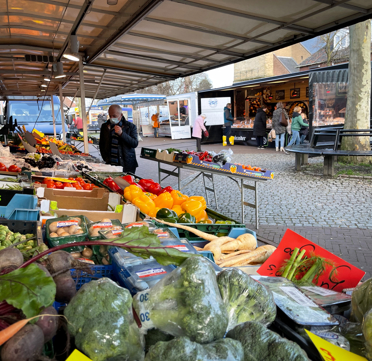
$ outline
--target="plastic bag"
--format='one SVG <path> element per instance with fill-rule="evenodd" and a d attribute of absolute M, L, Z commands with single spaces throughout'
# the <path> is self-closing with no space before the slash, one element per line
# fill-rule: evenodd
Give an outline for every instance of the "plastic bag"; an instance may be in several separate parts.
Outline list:
<path fill-rule="evenodd" d="M 227 150 L 223 150 L 221 151 L 217 154 L 213 156 L 213 162 L 221 165 L 222 166 L 226 164 L 226 163 L 230 163 L 232 160 L 233 152 L 230 148 Z"/>
<path fill-rule="evenodd" d="M 363 321 L 364 314 L 372 308 L 372 278 L 364 282 L 360 286 L 356 287 L 352 294 L 352 315 L 351 319 L 360 323 Z"/>
<path fill-rule="evenodd" d="M 367 358 L 370 360 L 372 359 L 372 309 L 371 309 L 364 315 L 363 326 L 363 334 L 365 339 L 366 353 Z"/>
<path fill-rule="evenodd" d="M 128 290 L 117 286 L 114 282 L 107 278 L 103 278 L 97 281 L 92 281 L 83 285 L 65 309 L 64 313 L 69 322 L 68 329 L 70 334 L 74 335 L 76 346 L 94 361 L 103 361 L 110 358 L 122 356 L 129 361 L 139 361 L 144 359 L 144 341 L 133 318 L 132 309 L 132 299 Z"/>
<path fill-rule="evenodd" d="M 217 277 L 218 284 L 222 298 L 228 310 L 229 318 L 228 331 L 232 329 L 237 325 L 249 321 L 254 321 L 259 322 L 266 326 L 270 325 L 274 320 L 276 316 L 276 306 L 273 297 L 272 292 L 239 269 L 232 268 L 221 271 Z"/>
<path fill-rule="evenodd" d="M 182 337 L 166 342 L 159 342 L 154 346 L 152 346 L 146 356 L 146 361 L 186 361 L 190 360 L 207 361 L 244 361 L 244 352 L 240 342 L 227 338 L 216 341 L 207 345 L 201 345 L 195 342 L 190 341 L 187 337 Z"/>
<path fill-rule="evenodd" d="M 302 350 L 300 346 L 293 342 L 283 338 L 273 331 L 269 330 L 263 325 L 257 322 L 247 322 L 237 326 L 232 330 L 228 332 L 227 337 L 240 341 L 243 347 L 245 356 L 245 361 L 256 360 L 264 360 L 277 361 L 281 360 L 302 361 L 309 361 L 309 360 L 304 350 Z"/>
<path fill-rule="evenodd" d="M 214 269 L 210 262 L 203 257 L 195 256 L 184 261 L 181 266 L 165 276 L 151 289 L 137 294 L 133 300 L 135 310 L 142 324 L 142 329 L 145 333 L 147 329 L 156 328 L 175 337 L 186 336 L 199 343 L 208 343 L 223 337 L 226 331 L 228 323 L 228 314 L 220 294 Z"/>

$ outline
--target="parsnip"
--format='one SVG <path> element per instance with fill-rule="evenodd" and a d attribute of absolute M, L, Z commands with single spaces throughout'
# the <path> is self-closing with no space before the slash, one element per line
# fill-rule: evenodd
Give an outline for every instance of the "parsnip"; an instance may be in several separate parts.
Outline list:
<path fill-rule="evenodd" d="M 228 243 L 235 241 L 235 239 L 225 236 L 223 237 L 219 237 L 216 239 L 205 245 L 204 249 L 206 250 L 210 250 L 211 247 L 215 247 L 216 246 L 220 247 L 225 244 Z"/>
<path fill-rule="evenodd" d="M 253 252 L 249 250 L 242 250 L 240 251 L 232 252 L 228 254 L 222 254 L 219 260 L 215 262 L 218 264 L 223 262 L 228 259 L 232 257 L 234 257 L 240 254 L 243 254 Z"/>
<path fill-rule="evenodd" d="M 181 224 L 172 223 L 161 220 L 151 217 L 149 218 L 156 220 L 157 222 L 165 224 L 169 226 L 177 228 L 186 230 L 193 233 L 201 238 L 210 242 L 218 238 L 220 238 L 219 237 L 203 232 L 191 227 L 180 225 Z"/>
<path fill-rule="evenodd" d="M 266 261 L 269 256 L 273 253 L 276 248 L 273 246 L 269 245 L 265 245 L 265 246 L 258 247 L 257 249 L 248 253 L 241 254 L 234 257 L 229 258 L 218 265 L 221 267 L 234 267 L 238 266 L 247 265 L 253 262 L 257 263 L 257 259 L 260 259 Z"/>
<path fill-rule="evenodd" d="M 257 242 L 256 238 L 252 235 L 248 233 L 247 233 L 237 237 L 234 241 L 224 244 L 221 248 L 222 253 L 223 252 L 227 251 L 246 250 L 253 250 L 257 248 Z"/>

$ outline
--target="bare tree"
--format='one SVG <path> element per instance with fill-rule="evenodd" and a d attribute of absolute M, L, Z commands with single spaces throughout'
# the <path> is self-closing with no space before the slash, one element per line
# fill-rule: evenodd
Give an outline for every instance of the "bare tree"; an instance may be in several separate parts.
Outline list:
<path fill-rule="evenodd" d="M 371 45 L 371 21 L 369 20 L 354 25 L 350 27 L 350 55 L 348 81 L 347 103 L 344 129 L 370 129 L 370 108 L 371 86 L 371 67 L 370 63 Z M 370 151 L 371 149 L 369 137 L 344 137 L 342 140 L 341 149 L 345 150 L 366 151 Z M 372 157 L 342 157 L 342 161 L 350 163 L 360 163 L 370 161 Z"/>
<path fill-rule="evenodd" d="M 327 61 L 326 59 L 327 66 L 333 65 L 335 61 L 339 59 L 342 51 L 344 51 L 342 44 L 347 37 L 347 32 L 342 29 L 336 31 L 319 36 L 318 41 L 318 45 L 323 47 L 326 53 Z"/>
<path fill-rule="evenodd" d="M 193 75 L 159 84 L 154 86 L 148 87 L 142 90 L 138 91 L 138 93 L 153 94 L 162 94 L 167 96 L 180 94 L 209 89 L 212 88 L 212 84 L 207 74 L 203 73 Z"/>

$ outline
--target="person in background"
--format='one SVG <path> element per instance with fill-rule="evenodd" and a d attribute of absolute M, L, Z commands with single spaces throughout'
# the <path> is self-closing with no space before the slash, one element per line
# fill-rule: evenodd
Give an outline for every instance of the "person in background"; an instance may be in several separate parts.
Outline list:
<path fill-rule="evenodd" d="M 286 128 L 286 127 L 280 124 L 280 122 L 282 118 L 283 113 L 289 124 L 289 118 L 287 113 L 282 102 L 278 102 L 276 106 L 276 110 L 274 110 L 272 118 L 272 127 L 275 131 L 276 136 L 275 141 L 276 151 L 279 151 L 279 145 L 280 147 L 280 151 L 285 152 L 284 147 Z"/>
<path fill-rule="evenodd" d="M 226 107 L 224 109 L 224 120 L 223 139 L 223 144 L 231 145 L 230 144 L 229 139 L 231 132 L 231 127 L 234 122 L 237 119 L 233 117 L 231 113 L 231 103 L 227 103 Z"/>
<path fill-rule="evenodd" d="M 302 110 L 301 107 L 297 106 L 294 109 L 292 116 L 292 121 L 291 125 L 292 137 L 287 147 L 292 146 L 290 145 L 296 144 L 296 145 L 300 144 L 300 135 L 299 133 L 302 126 L 306 127 L 310 126 L 308 124 L 304 123 L 304 122 L 301 115 Z"/>
<path fill-rule="evenodd" d="M 152 125 L 154 129 L 154 137 L 157 138 L 158 138 L 159 134 L 159 126 L 160 128 L 159 121 L 159 113 L 154 113 L 151 118 L 152 122 Z"/>
<path fill-rule="evenodd" d="M 99 144 L 101 155 L 105 163 L 123 167 L 123 172 L 128 172 L 135 173 L 138 164 L 136 158 L 135 149 L 138 145 L 138 135 L 136 126 L 132 123 L 127 121 L 122 114 L 121 106 L 117 105 L 111 105 L 108 112 L 109 116 L 109 120 L 103 124 L 101 128 Z"/>
<path fill-rule="evenodd" d="M 77 131 L 82 131 L 83 129 L 83 122 L 82 117 L 81 119 L 78 115 L 74 120 L 75 127 L 79 130 Z"/>
<path fill-rule="evenodd" d="M 103 123 L 105 123 L 107 120 L 107 114 L 103 112 L 102 112 L 98 115 L 97 120 L 99 129 L 100 128 L 102 127 Z"/>
<path fill-rule="evenodd" d="M 263 107 L 258 109 L 256 115 L 254 123 L 253 132 L 253 133 L 257 140 L 257 145 L 258 149 L 264 149 L 263 143 L 263 139 L 266 135 L 266 113 L 265 113 L 267 109 L 264 105 Z"/>
<path fill-rule="evenodd" d="M 195 120 L 193 129 L 192 136 L 196 138 L 196 142 L 197 152 L 201 152 L 201 148 L 202 130 L 207 138 L 209 135 L 204 124 L 206 117 L 206 115 L 204 114 L 200 114 Z"/>
<path fill-rule="evenodd" d="M 303 144 L 309 132 L 309 126 L 302 126 L 300 130 L 300 144 Z M 306 119 L 306 115 L 305 113 L 301 113 L 301 115 L 303 119 L 304 123 L 309 124 L 308 120 Z"/>

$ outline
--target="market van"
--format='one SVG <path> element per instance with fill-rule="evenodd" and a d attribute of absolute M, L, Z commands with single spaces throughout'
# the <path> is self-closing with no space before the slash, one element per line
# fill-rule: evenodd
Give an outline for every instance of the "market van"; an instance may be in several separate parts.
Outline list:
<path fill-rule="evenodd" d="M 40 99 L 34 97 L 20 96 L 15 96 L 13 97 L 9 97 L 5 104 L 4 114 L 6 119 L 9 120 L 12 116 L 13 122 L 17 119 L 17 125 L 23 127 L 24 125 L 27 131 L 31 132 L 34 128 L 43 133 L 49 135 L 54 135 L 52 110 L 51 97 L 47 96 Z M 58 138 L 62 133 L 62 126 L 60 108 L 60 102 L 58 96 L 53 96 L 56 132 Z M 65 125 L 66 133 L 68 130 L 67 125 Z"/>

